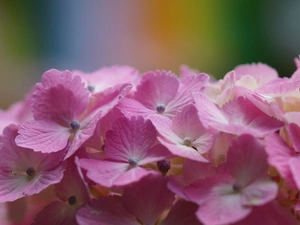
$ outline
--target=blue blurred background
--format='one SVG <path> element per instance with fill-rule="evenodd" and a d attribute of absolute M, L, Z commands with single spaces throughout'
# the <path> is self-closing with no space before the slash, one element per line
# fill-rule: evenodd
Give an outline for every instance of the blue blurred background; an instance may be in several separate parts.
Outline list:
<path fill-rule="evenodd" d="M 91 72 L 102 67 L 116 64 L 136 67 L 141 72 L 159 69 L 171 70 L 178 74 L 178 69 L 181 64 L 186 64 L 203 72 L 211 74 L 219 78 L 239 64 L 255 62 L 263 62 L 275 68 L 281 76 L 290 76 L 296 68 L 292 60 L 300 54 L 300 0 L 294 0 L 276 1 L 272 0 L 228 0 L 224 1 L 216 0 L 205 1 L 199 0 L 125 0 L 53 0 L 49 1 L 37 0 L 0 0 L 0 104 L 1 108 L 6 108 L 15 101 L 22 99 L 25 92 L 40 79 L 43 72 L 51 68 L 62 69 L 79 69 L 87 72 Z"/>

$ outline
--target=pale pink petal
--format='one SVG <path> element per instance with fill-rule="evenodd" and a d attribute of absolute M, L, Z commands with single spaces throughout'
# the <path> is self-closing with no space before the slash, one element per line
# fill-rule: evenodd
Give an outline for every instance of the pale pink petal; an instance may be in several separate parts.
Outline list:
<path fill-rule="evenodd" d="M 54 201 L 45 207 L 41 212 L 37 214 L 32 225 L 52 225 L 56 224 L 63 225 L 77 225 L 76 219 L 76 215 L 77 207 L 66 204 L 63 203 L 58 201 Z"/>
<path fill-rule="evenodd" d="M 121 204 L 121 200 L 119 196 L 110 196 L 106 197 L 101 197 L 97 200 L 93 200 L 91 204 L 86 205 L 86 206 L 79 209 L 76 215 L 76 218 L 79 225 L 140 225 L 140 223 L 131 215 L 127 212 Z"/>
<path fill-rule="evenodd" d="M 183 176 L 186 182 L 191 183 L 192 183 L 199 179 L 203 179 L 203 178 L 212 176 L 216 174 L 216 169 L 211 163 L 207 163 L 199 162 L 192 160 L 186 160 L 183 166 L 182 173 L 183 171 Z"/>
<path fill-rule="evenodd" d="M 71 128 L 64 127 L 50 120 L 31 120 L 33 121 L 26 122 L 22 124 L 19 130 L 19 134 L 16 138 L 16 142 L 18 146 L 33 149 L 34 151 L 46 153 L 55 152 L 59 151 L 63 149 L 67 146 L 69 136 L 71 135 Z"/>
<path fill-rule="evenodd" d="M 167 187 L 167 179 L 161 175 L 155 174 L 157 175 L 150 175 L 142 179 L 137 183 L 132 183 L 125 187 L 122 200 L 125 209 L 137 218 L 144 224 L 154 224 L 156 220 L 160 217 L 164 210 L 168 209 L 171 207 L 174 200 L 174 195 Z"/>
<path fill-rule="evenodd" d="M 171 209 L 166 218 L 159 224 L 162 225 L 175 225 L 173 224 L 180 225 L 201 225 L 201 222 L 196 218 L 195 213 L 198 207 L 196 204 L 182 200 L 178 200 Z"/>
<path fill-rule="evenodd" d="M 152 146 L 156 140 L 157 133 L 155 128 L 152 124 L 150 120 L 145 120 L 141 117 L 133 117 L 130 119 L 124 118 L 120 118 L 113 126 L 113 130 L 107 132 L 106 136 L 105 147 L 105 151 L 108 158 L 124 162 L 128 162 L 129 159 L 133 159 L 137 161 L 137 162 L 143 158 L 145 154 Z"/>
<path fill-rule="evenodd" d="M 217 195 L 212 196 L 204 202 L 201 205 L 197 211 L 196 215 L 204 225 L 219 225 L 230 224 L 238 221 L 244 218 L 251 213 L 252 209 L 251 207 L 245 207 L 240 204 L 240 195 L 228 191 L 228 194 L 221 195 L 215 194 Z"/>
<path fill-rule="evenodd" d="M 89 101 L 89 94 L 88 90 L 84 87 L 84 83 L 81 82 L 81 78 L 78 76 L 73 76 L 70 71 L 63 71 L 63 72 L 52 69 L 44 73 L 42 77 L 42 83 L 37 84 L 33 93 L 32 102 L 32 109 L 33 115 L 35 119 L 47 119 L 52 120 L 62 125 L 67 126 L 85 110 L 88 105 Z"/>
<path fill-rule="evenodd" d="M 277 78 L 277 79 L 270 82 L 255 90 L 255 92 L 256 92 L 264 96 L 273 97 L 281 96 L 294 90 L 300 86 L 300 79 L 284 78 Z"/>
<path fill-rule="evenodd" d="M 140 102 L 145 106 L 150 109 L 155 111 L 158 104 L 164 104 L 165 106 L 173 99 L 176 94 L 178 90 L 179 86 L 179 82 L 177 78 L 174 74 L 170 72 L 162 71 L 157 70 L 156 72 L 148 72 L 143 75 L 141 80 L 141 84 L 137 88 L 134 98 Z"/>
<path fill-rule="evenodd" d="M 255 79 L 261 83 L 266 83 L 277 78 L 278 78 L 278 74 L 276 70 L 269 66 L 265 64 L 259 63 L 254 63 L 252 64 L 247 64 L 238 66 L 234 69 L 236 76 L 237 79 L 239 79 L 243 76 L 246 75 L 250 75 L 254 77 Z"/>
<path fill-rule="evenodd" d="M 266 137 L 266 147 L 265 149 L 268 155 L 268 160 L 269 164 L 275 167 L 280 174 L 292 187 L 296 187 L 295 182 L 292 175 L 289 163 L 289 159 L 290 160 L 297 155 L 288 147 L 288 146 L 278 134 L 272 134 Z"/>
<path fill-rule="evenodd" d="M 245 134 L 240 136 L 235 140 L 233 141 L 231 146 L 228 151 L 227 158 L 226 162 L 228 171 L 232 176 L 236 178 L 240 185 L 245 185 L 260 177 L 266 175 L 268 167 L 267 159 L 267 155 L 265 151 L 262 143 L 250 135 Z"/>
<path fill-rule="evenodd" d="M 244 188 L 241 195 L 241 204 L 244 206 L 260 206 L 265 204 L 275 199 L 277 195 L 278 189 L 278 185 L 274 182 L 268 177 L 263 177 L 261 178 L 256 180 L 249 185 Z"/>
<path fill-rule="evenodd" d="M 139 72 L 135 69 L 131 67 L 127 66 L 119 66 L 115 65 L 115 66 L 108 67 L 104 67 L 98 70 L 91 73 L 84 73 L 80 71 L 73 71 L 73 74 L 79 75 L 86 84 L 86 85 L 92 93 L 95 93 L 100 92 L 110 87 L 120 83 L 131 83 L 135 89 L 140 79 Z"/>

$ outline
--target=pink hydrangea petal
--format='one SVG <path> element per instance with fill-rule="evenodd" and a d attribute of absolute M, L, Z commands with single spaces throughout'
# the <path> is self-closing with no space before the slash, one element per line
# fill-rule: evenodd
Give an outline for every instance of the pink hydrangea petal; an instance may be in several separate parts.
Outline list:
<path fill-rule="evenodd" d="M 174 155 L 170 153 L 168 149 L 164 146 L 160 144 L 157 144 L 151 148 L 147 151 L 143 157 L 143 159 L 139 161 L 139 165 L 144 165 L 146 164 L 155 162 L 169 158 L 175 157 L 174 156 Z"/>
<path fill-rule="evenodd" d="M 79 76 L 73 76 L 70 71 L 65 71 L 61 72 L 53 69 L 44 73 L 42 77 L 42 83 L 37 84 L 34 91 L 32 99 L 32 109 L 33 115 L 35 119 L 46 119 L 53 120 L 58 123 L 62 125 L 68 125 L 84 111 L 88 105 L 89 101 L 89 95 L 88 91 L 84 86 Z"/>
<path fill-rule="evenodd" d="M 64 173 L 63 179 L 62 179 L 60 183 L 54 185 L 56 195 L 61 201 L 65 202 L 67 201 L 69 197 L 74 196 L 76 197 L 76 204 L 78 204 L 79 205 L 90 201 L 88 186 L 87 185 L 83 179 L 80 169 L 76 164 L 75 160 L 78 160 L 77 156 L 76 158 L 72 157 L 67 162 L 67 167 Z M 78 149 L 84 153 L 85 149 L 83 147 L 82 149 Z"/>
<path fill-rule="evenodd" d="M 63 149 L 67 146 L 69 136 L 71 135 L 71 129 L 69 128 L 63 127 L 56 123 L 50 120 L 33 120 L 22 124 L 19 130 L 19 134 L 16 138 L 16 142 L 18 146 L 32 149 L 35 151 L 46 153 L 55 152 L 59 151 Z"/>
<path fill-rule="evenodd" d="M 83 169 L 87 170 L 87 177 L 93 181 L 99 184 L 107 187 L 111 187 L 114 185 L 114 181 L 122 174 L 126 172 L 129 168 L 129 164 L 127 163 L 114 162 L 108 161 L 89 159 L 80 159 L 80 165 Z"/>
<path fill-rule="evenodd" d="M 253 137 L 253 136 L 246 134 L 240 136 L 235 140 L 233 141 L 231 146 L 228 151 L 226 165 L 227 163 L 227 168 L 229 172 L 232 176 L 236 178 L 240 185 L 244 185 L 266 174 L 268 167 L 267 159 L 267 155 L 265 152 L 263 144 Z"/>
<path fill-rule="evenodd" d="M 241 197 L 241 204 L 244 206 L 260 206 L 265 204 L 275 199 L 277 195 L 278 189 L 278 185 L 274 182 L 268 177 L 263 177 L 256 180 L 246 187 L 243 191 Z"/>
<path fill-rule="evenodd" d="M 189 159 L 201 162 L 208 162 L 208 158 L 207 160 L 202 154 L 201 156 L 201 152 L 199 152 L 193 148 L 189 146 L 186 146 L 182 144 L 171 143 L 167 140 L 164 138 L 158 137 L 158 139 L 162 145 L 163 145 L 174 155 L 183 157 Z"/>
<path fill-rule="evenodd" d="M 178 200 L 171 209 L 168 214 L 166 218 L 159 224 L 161 225 L 175 225 L 173 224 L 180 225 L 201 225 L 200 221 L 199 221 L 195 215 L 195 213 L 198 207 L 196 204 L 189 202 L 181 200 Z"/>
<path fill-rule="evenodd" d="M 144 224 L 154 224 L 156 220 L 160 217 L 164 210 L 168 209 L 171 207 L 174 200 L 174 195 L 167 187 L 167 179 L 158 174 L 154 174 L 143 178 L 139 182 L 130 184 L 125 187 L 122 200 L 125 209 L 137 218 Z"/>
<path fill-rule="evenodd" d="M 216 173 L 216 169 L 215 168 L 211 163 L 207 163 L 199 162 L 192 160 L 186 160 L 184 164 L 183 163 L 183 168 L 182 170 L 184 179 L 189 183 L 192 183 L 199 179 L 203 179 L 203 178 L 212 176 Z"/>
<path fill-rule="evenodd" d="M 247 64 L 238 66 L 234 69 L 236 76 L 237 79 L 239 79 L 243 76 L 246 75 L 250 75 L 262 83 L 266 83 L 277 78 L 278 78 L 278 74 L 276 70 L 269 66 L 265 64 L 261 63 L 254 63 L 252 64 Z"/>
<path fill-rule="evenodd" d="M 138 167 L 136 167 L 129 169 L 123 173 L 121 174 L 114 180 L 113 185 L 117 186 L 121 186 L 128 185 L 130 184 L 138 181 L 144 177 L 145 177 L 151 174 L 159 174 L 157 171 L 146 169 L 136 166 Z"/>
<path fill-rule="evenodd" d="M 97 200 L 93 200 L 91 204 L 86 205 L 86 206 L 79 209 L 76 215 L 76 218 L 79 225 L 100 225 L 98 224 L 105 225 L 140 225 L 140 223 L 131 215 L 125 210 L 121 203 L 121 198 L 118 196 L 109 196 L 107 197 L 101 197 Z"/>
<path fill-rule="evenodd" d="M 246 98 L 242 97 L 238 97 L 238 99 L 230 101 L 221 108 L 217 106 L 200 93 L 195 93 L 195 99 L 199 117 L 204 126 L 208 129 L 211 130 L 217 129 L 224 132 L 240 135 L 244 133 L 250 133 L 255 136 L 260 137 L 277 130 L 284 125 L 281 121 L 271 117 L 266 114 L 254 105 L 251 101 Z"/>
<path fill-rule="evenodd" d="M 211 197 L 201 204 L 195 215 L 202 221 L 204 225 L 219 225 L 230 224 L 238 221 L 244 218 L 252 212 L 252 208 L 248 207 L 245 207 L 240 204 L 240 198 L 239 194 L 231 194 L 229 193 L 225 195 L 215 195 Z"/>
<path fill-rule="evenodd" d="M 297 124 L 293 123 L 290 124 L 289 123 L 287 129 L 289 137 L 291 138 L 294 149 L 294 151 L 299 152 L 300 152 L 300 128 Z"/>
<path fill-rule="evenodd" d="M 83 124 L 88 124 L 91 119 L 92 121 L 92 118 L 97 117 L 99 121 L 102 118 L 110 111 L 128 94 L 132 87 L 132 85 L 127 83 L 123 84 L 118 84 L 112 87 L 108 88 L 101 92 L 93 94 L 91 98 L 91 102 L 89 106 L 86 110 L 80 117 L 80 120 L 81 118 Z"/>
<path fill-rule="evenodd" d="M 300 79 L 294 78 L 277 78 L 277 79 L 270 82 L 255 90 L 258 93 L 262 95 L 266 95 L 270 97 L 274 97 L 281 96 L 294 90 L 300 86 Z"/>
<path fill-rule="evenodd" d="M 169 102 L 167 109 L 168 114 L 175 115 L 176 111 L 180 109 L 189 104 L 194 103 L 193 97 L 192 93 L 196 91 L 200 92 L 204 92 L 205 86 L 209 79 L 209 76 L 205 74 L 200 74 L 198 75 L 193 75 L 186 77 L 182 79 L 177 93 L 173 99 Z"/>
<path fill-rule="evenodd" d="M 140 79 L 139 72 L 135 69 L 131 67 L 127 66 L 119 66 L 115 65 L 117 66 L 105 67 L 104 67 L 94 72 L 88 74 L 80 71 L 73 71 L 73 74 L 78 74 L 86 84 L 86 86 L 91 87 L 93 88 L 92 93 L 95 93 L 100 92 L 104 90 L 108 87 L 110 87 L 120 83 L 130 83 L 135 87 L 136 87 Z"/>
<path fill-rule="evenodd" d="M 154 111 L 149 109 L 139 102 L 137 100 L 128 98 L 125 97 L 117 106 L 118 109 L 127 117 L 138 116 L 142 116 L 145 118 L 149 117 L 147 116 L 153 114 L 155 115 L 155 113 Z"/>
<path fill-rule="evenodd" d="M 269 164 L 275 167 L 280 174 L 292 187 L 296 187 L 296 185 L 292 175 L 289 163 L 289 159 L 290 160 L 297 155 L 288 147 L 288 146 L 282 139 L 278 134 L 272 134 L 266 137 L 266 147 L 265 149 L 268 155 L 268 160 Z"/>
<path fill-rule="evenodd" d="M 179 82 L 177 78 L 174 74 L 170 72 L 162 71 L 157 70 L 156 72 L 148 72 L 143 75 L 141 80 L 141 84 L 137 88 L 134 98 L 143 104 L 143 105 L 152 110 L 156 110 L 157 104 L 162 104 L 167 105 L 176 94 L 179 87 Z"/>
<path fill-rule="evenodd" d="M 300 178 L 299 174 L 300 164 L 300 159 L 298 157 L 295 157 L 291 158 L 288 162 L 289 168 L 290 166 L 290 171 L 293 177 L 293 179 L 298 189 L 300 189 Z"/>
<path fill-rule="evenodd" d="M 254 207 L 250 215 L 248 216 L 244 219 L 234 224 L 235 225 L 252 225 L 256 224 L 275 225 L 293 225 L 297 224 L 297 223 L 288 209 L 289 208 L 284 208 L 279 205 L 277 201 L 271 201 L 271 202 L 265 205 L 258 207 Z"/>
<path fill-rule="evenodd" d="M 113 130 L 107 132 L 106 137 L 105 146 L 105 150 L 108 158 L 124 162 L 128 162 L 129 158 L 134 158 L 138 161 L 143 159 L 144 155 L 152 146 L 156 140 L 157 133 L 155 128 L 152 124 L 150 120 L 145 120 L 141 117 L 133 117 L 129 119 L 123 117 L 118 120 L 113 126 Z"/>
<path fill-rule="evenodd" d="M 77 209 L 75 206 L 71 206 L 58 201 L 53 201 L 55 202 L 52 202 L 44 208 L 41 212 L 37 214 L 32 225 L 41 225 L 39 224 L 48 225 L 52 225 L 56 224 L 65 225 L 77 225 L 76 218 L 76 213 Z"/>
<path fill-rule="evenodd" d="M 197 114 L 197 110 L 194 105 L 189 104 L 191 105 L 187 105 L 179 111 L 176 114 L 172 119 L 172 124 L 171 126 L 175 133 L 182 138 L 189 137 L 193 140 L 199 138 L 201 135 L 206 133 L 206 131 L 201 122 Z"/>
<path fill-rule="evenodd" d="M 62 178 L 65 167 L 61 160 L 65 153 L 63 151 L 56 153 L 45 153 L 35 152 L 30 149 L 25 149 L 17 146 L 14 141 L 15 137 L 17 134 L 17 127 L 14 125 L 10 125 L 4 129 L 4 134 L 1 138 L 1 145 L 0 150 L 1 154 L 0 167 L 0 201 L 12 201 L 27 195 L 32 195 L 40 192 L 52 184 L 58 183 Z M 27 176 L 26 172 L 29 167 L 34 167 L 35 172 L 32 177 Z"/>

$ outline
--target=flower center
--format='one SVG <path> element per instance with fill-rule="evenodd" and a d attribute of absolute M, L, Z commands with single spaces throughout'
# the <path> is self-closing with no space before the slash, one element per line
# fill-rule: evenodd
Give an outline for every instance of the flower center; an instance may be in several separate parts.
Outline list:
<path fill-rule="evenodd" d="M 93 93 L 95 89 L 96 88 L 92 85 L 90 83 L 87 87 L 89 91 L 89 92 Z"/>
<path fill-rule="evenodd" d="M 189 137 L 185 137 L 183 140 L 183 145 L 190 147 L 192 144 L 192 139 Z"/>
<path fill-rule="evenodd" d="M 30 177 L 34 176 L 36 172 L 34 168 L 33 167 L 29 167 L 26 171 L 26 174 Z"/>
<path fill-rule="evenodd" d="M 73 131 L 74 130 L 75 131 L 79 129 L 80 127 L 80 123 L 78 121 L 74 120 L 75 121 L 72 121 L 70 125 Z"/>
<path fill-rule="evenodd" d="M 135 167 L 136 166 L 138 161 L 137 158 L 133 157 L 134 158 L 129 158 L 129 160 L 128 161 L 130 166 Z"/>
<path fill-rule="evenodd" d="M 163 104 L 158 104 L 156 107 L 156 111 L 159 113 L 163 113 L 165 110 L 165 105 Z"/>
<path fill-rule="evenodd" d="M 68 199 L 69 206 L 70 205 L 75 205 L 77 201 L 77 200 L 75 196 L 70 196 Z"/>
<path fill-rule="evenodd" d="M 232 187 L 235 192 L 240 192 L 242 190 L 243 186 L 242 185 L 238 183 L 234 183 Z"/>

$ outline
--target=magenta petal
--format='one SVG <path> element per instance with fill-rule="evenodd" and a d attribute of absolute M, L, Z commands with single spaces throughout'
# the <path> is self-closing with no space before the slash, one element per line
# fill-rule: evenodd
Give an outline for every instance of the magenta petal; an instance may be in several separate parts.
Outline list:
<path fill-rule="evenodd" d="M 279 205 L 277 201 L 273 201 L 263 206 L 258 207 L 254 207 L 252 213 L 244 219 L 233 225 L 253 225 L 257 224 L 268 225 L 293 225 L 297 224 L 295 217 L 294 219 L 288 208 L 284 208 Z"/>
<path fill-rule="evenodd" d="M 46 119 L 53 120 L 63 125 L 68 125 L 83 112 L 88 105 L 89 101 L 89 94 L 88 90 L 84 86 L 84 84 L 79 76 L 73 76 L 70 71 L 63 71 L 63 72 L 52 69 L 44 73 L 42 77 L 42 83 L 37 84 L 34 91 L 32 99 L 32 106 L 33 114 L 35 119 Z"/>
<path fill-rule="evenodd" d="M 70 136 L 71 132 L 70 128 L 63 127 L 56 123 L 52 121 L 48 120 L 32 120 L 21 125 L 19 132 L 19 134 L 16 138 L 16 142 L 18 146 L 33 149 L 34 151 L 46 153 L 55 152 L 59 151 L 63 149 L 67 146 L 69 136 Z"/>
<path fill-rule="evenodd" d="M 148 115 L 155 114 L 155 112 L 154 111 L 147 108 L 142 104 L 138 101 L 134 99 L 127 98 L 125 97 L 117 106 L 117 107 L 126 117 L 137 116 L 142 116 L 147 119 Z"/>
<path fill-rule="evenodd" d="M 89 159 L 80 159 L 80 165 L 83 169 L 87 170 L 87 177 L 93 181 L 104 186 L 108 187 L 112 187 L 114 184 L 114 182 L 118 177 L 129 169 L 129 164 L 127 163 L 114 162 L 108 161 Z"/>
<path fill-rule="evenodd" d="M 157 70 L 156 72 L 148 72 L 143 75 L 141 81 L 141 85 L 137 86 L 137 90 L 134 96 L 134 98 L 143 104 L 143 105 L 152 110 L 156 110 L 157 104 L 162 104 L 167 105 L 176 94 L 179 86 L 179 82 L 177 78 L 174 74 L 170 72 L 162 71 Z"/>
<path fill-rule="evenodd" d="M 231 146 L 228 151 L 227 155 L 227 159 L 226 163 L 227 163 L 228 172 L 234 177 L 235 177 L 240 184 L 244 185 L 266 174 L 268 167 L 267 158 L 267 154 L 265 153 L 264 146 L 256 139 L 250 135 L 245 134 L 238 137 L 237 139 L 233 141 Z"/>
<path fill-rule="evenodd" d="M 300 177 L 299 173 L 300 165 L 300 159 L 298 157 L 294 157 L 292 158 L 288 161 L 288 165 L 289 163 L 291 173 L 298 189 L 300 189 Z"/>
<path fill-rule="evenodd" d="M 198 207 L 196 204 L 189 202 L 181 200 L 178 200 L 173 206 L 167 216 L 160 224 L 161 225 L 175 225 L 173 224 L 180 225 L 201 225 L 200 221 L 199 221 L 195 215 L 195 213 Z"/>
<path fill-rule="evenodd" d="M 291 138 L 294 149 L 296 152 L 300 152 L 300 128 L 297 124 L 293 123 L 289 124 L 288 125 L 287 130 L 290 138 Z"/>
<path fill-rule="evenodd" d="M 131 158 L 133 158 L 138 161 L 144 158 L 145 154 L 152 146 L 156 140 L 157 133 L 155 128 L 152 124 L 150 120 L 145 120 L 141 117 L 133 117 L 130 119 L 124 118 L 120 118 L 113 126 L 113 130 L 107 132 L 106 137 L 105 146 L 105 150 L 108 158 L 119 161 L 126 162 Z"/>
<path fill-rule="evenodd" d="M 56 224 L 63 225 L 77 225 L 76 218 L 76 213 L 77 209 L 75 206 L 71 206 L 58 201 L 54 201 L 45 207 L 41 212 L 37 214 L 32 225 L 42 225 L 40 224 L 47 225 L 52 225 Z"/>
<path fill-rule="evenodd" d="M 154 175 L 150 175 L 140 180 L 139 182 L 130 184 L 124 188 L 124 192 L 122 200 L 125 209 L 137 218 L 144 224 L 154 224 L 156 220 L 160 217 L 164 210 L 168 209 L 171 207 L 174 200 L 174 195 L 167 187 L 167 179 L 158 174 Z"/>
<path fill-rule="evenodd" d="M 140 225 L 140 223 L 131 215 L 127 212 L 121 204 L 121 198 L 118 196 L 110 196 L 106 197 L 101 197 L 97 200 L 93 200 L 91 204 L 86 205 L 86 206 L 79 209 L 76 216 L 77 221 L 79 225 Z"/>

